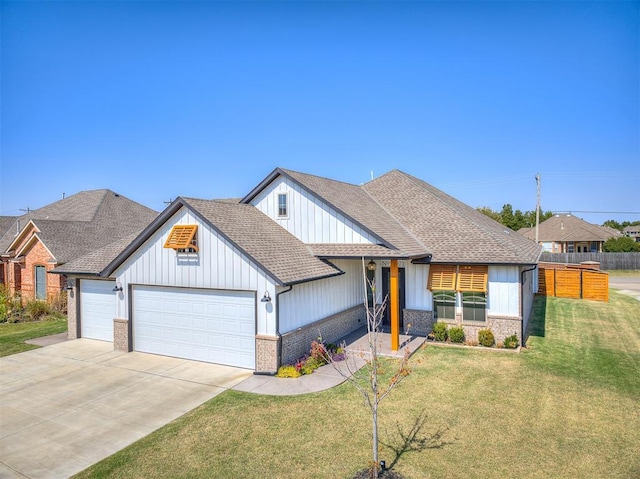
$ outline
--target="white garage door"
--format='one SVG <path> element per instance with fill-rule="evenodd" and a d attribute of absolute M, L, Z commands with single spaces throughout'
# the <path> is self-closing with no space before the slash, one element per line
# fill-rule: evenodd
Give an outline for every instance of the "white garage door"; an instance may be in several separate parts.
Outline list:
<path fill-rule="evenodd" d="M 255 365 L 255 292 L 175 288 L 151 286 L 133 286 L 133 324 L 134 350 L 139 351 L 254 369 Z"/>
<path fill-rule="evenodd" d="M 113 341 L 113 321 L 116 316 L 116 292 L 113 291 L 115 285 L 115 281 L 85 280 L 80 280 L 80 297 L 81 309 L 80 313 L 81 329 L 81 337 L 100 340 Z"/>

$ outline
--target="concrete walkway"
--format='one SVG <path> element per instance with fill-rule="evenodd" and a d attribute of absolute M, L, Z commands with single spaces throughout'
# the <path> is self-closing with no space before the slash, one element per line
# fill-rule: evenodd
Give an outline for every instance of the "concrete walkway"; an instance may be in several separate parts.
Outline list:
<path fill-rule="evenodd" d="M 306 375 L 295 379 L 261 375 L 253 375 L 232 388 L 236 390 L 266 395 L 298 395 L 322 391 L 340 384 L 346 380 L 345 375 L 355 371 L 363 366 L 368 355 L 369 351 L 367 332 L 366 328 L 362 328 L 341 339 L 337 344 L 345 343 L 348 359 L 343 362 L 336 363 L 336 367 L 330 364 L 323 366 L 315 371 L 310 375 Z M 400 335 L 400 349 L 395 352 L 391 350 L 391 337 L 389 333 L 379 333 L 378 351 L 380 355 L 392 357 L 402 357 L 406 349 L 412 354 L 425 342 L 426 338 L 412 335 Z"/>
<path fill-rule="evenodd" d="M 0 358 L 0 478 L 65 479 L 145 436 L 252 375 L 249 370 L 136 352 L 126 353 L 113 351 L 113 343 L 84 339 L 56 343 L 39 349 Z"/>

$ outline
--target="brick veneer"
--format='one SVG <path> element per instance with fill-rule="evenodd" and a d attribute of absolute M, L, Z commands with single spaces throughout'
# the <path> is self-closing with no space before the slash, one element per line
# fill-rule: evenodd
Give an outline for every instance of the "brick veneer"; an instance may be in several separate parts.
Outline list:
<path fill-rule="evenodd" d="M 405 326 L 409 334 L 425 336 L 432 332 L 433 326 L 435 322 L 432 311 L 417 310 L 403 309 L 403 318 Z"/>
<path fill-rule="evenodd" d="M 311 343 L 321 335 L 323 339 L 327 343 L 336 341 L 353 331 L 365 325 L 366 325 L 366 315 L 364 305 L 354 307 L 282 335 L 282 353 L 281 364 L 290 364 L 298 358 L 309 352 Z"/>
<path fill-rule="evenodd" d="M 256 372 L 263 373 L 276 373 L 279 366 L 279 360 L 280 338 L 271 336 L 257 335 L 256 338 Z"/>

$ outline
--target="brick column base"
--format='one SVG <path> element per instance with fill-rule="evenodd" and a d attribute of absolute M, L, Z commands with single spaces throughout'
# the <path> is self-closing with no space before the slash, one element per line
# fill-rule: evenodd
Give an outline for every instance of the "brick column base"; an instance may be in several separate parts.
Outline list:
<path fill-rule="evenodd" d="M 129 331 L 129 322 L 127 319 L 115 318 L 114 321 L 114 350 L 126 352 L 132 351 Z"/>
<path fill-rule="evenodd" d="M 261 373 L 275 374 L 278 369 L 280 361 L 279 354 L 281 338 L 275 336 L 256 335 L 256 372 Z"/>

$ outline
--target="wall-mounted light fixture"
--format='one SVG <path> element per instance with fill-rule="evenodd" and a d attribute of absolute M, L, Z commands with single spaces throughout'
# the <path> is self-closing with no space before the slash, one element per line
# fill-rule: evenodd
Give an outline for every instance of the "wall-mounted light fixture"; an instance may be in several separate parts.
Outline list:
<path fill-rule="evenodd" d="M 261 299 L 261 302 L 266 303 L 271 302 L 271 297 L 268 291 L 265 291 L 264 295 Z"/>
<path fill-rule="evenodd" d="M 67 282 L 65 288 L 66 291 L 72 291 L 74 286 L 73 281 L 71 280 L 67 280 Z"/>
<path fill-rule="evenodd" d="M 371 261 L 367 264 L 367 269 L 370 271 L 375 271 L 376 269 L 376 264 L 373 260 L 369 260 Z"/>
<path fill-rule="evenodd" d="M 116 284 L 112 291 L 117 292 L 122 292 L 123 290 L 123 288 L 120 282 L 116 282 Z"/>

